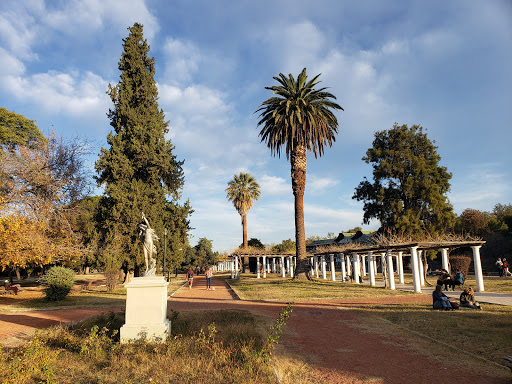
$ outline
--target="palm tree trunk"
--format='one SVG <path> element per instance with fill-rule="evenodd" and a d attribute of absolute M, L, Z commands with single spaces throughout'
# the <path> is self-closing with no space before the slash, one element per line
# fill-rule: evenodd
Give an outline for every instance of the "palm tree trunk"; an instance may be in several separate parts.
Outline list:
<path fill-rule="evenodd" d="M 307 271 L 307 258 L 305 240 L 304 217 L 304 211 L 303 198 L 305 189 L 307 161 L 306 150 L 306 146 L 298 146 L 290 155 L 292 185 L 295 201 L 295 224 L 296 248 L 297 266 L 294 275 L 297 280 L 305 280 L 309 278 Z"/>
<path fill-rule="evenodd" d="M 246 215 L 242 215 L 243 236 L 243 247 L 244 249 L 248 248 L 247 231 L 247 220 Z M 246 269 L 249 269 L 249 260 L 248 256 L 243 258 L 242 269 L 242 273 L 246 273 Z"/>

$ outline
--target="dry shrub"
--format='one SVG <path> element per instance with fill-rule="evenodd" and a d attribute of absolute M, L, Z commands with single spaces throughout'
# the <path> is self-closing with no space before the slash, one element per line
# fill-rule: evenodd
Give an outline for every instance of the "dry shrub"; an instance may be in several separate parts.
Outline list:
<path fill-rule="evenodd" d="M 458 270 L 460 270 L 466 278 L 468 276 L 470 264 L 471 264 L 471 258 L 467 256 L 461 255 L 456 255 L 449 258 L 450 262 L 451 268 L 452 273 L 454 273 Z"/>
<path fill-rule="evenodd" d="M 114 269 L 110 269 L 106 271 L 105 270 L 105 274 L 107 291 L 110 292 L 114 291 L 117 287 L 120 282 L 122 282 L 124 276 L 124 272 L 121 270 Z"/>

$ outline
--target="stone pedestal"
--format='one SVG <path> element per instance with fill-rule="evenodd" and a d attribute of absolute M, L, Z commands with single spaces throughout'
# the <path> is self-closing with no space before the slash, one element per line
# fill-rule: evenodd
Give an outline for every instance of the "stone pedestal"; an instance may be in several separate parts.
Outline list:
<path fill-rule="evenodd" d="M 167 317 L 167 288 L 168 284 L 162 276 L 153 276 L 133 278 L 126 286 L 127 290 L 126 313 L 125 323 L 120 330 L 120 339 L 122 343 L 143 339 L 150 341 L 164 341 L 170 334 L 171 328 L 171 324 Z"/>

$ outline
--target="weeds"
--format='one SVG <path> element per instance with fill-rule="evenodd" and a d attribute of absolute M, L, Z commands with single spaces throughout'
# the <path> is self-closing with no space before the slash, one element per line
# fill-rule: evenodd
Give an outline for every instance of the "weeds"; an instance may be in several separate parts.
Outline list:
<path fill-rule="evenodd" d="M 270 327 L 270 331 L 268 335 L 267 334 L 267 339 L 263 349 L 262 350 L 262 356 L 265 362 L 269 363 L 273 352 L 278 342 L 279 337 L 282 332 L 282 326 L 286 325 L 286 321 L 289 317 L 292 312 L 293 312 L 292 303 L 288 303 L 287 305 L 279 315 L 274 325 Z"/>

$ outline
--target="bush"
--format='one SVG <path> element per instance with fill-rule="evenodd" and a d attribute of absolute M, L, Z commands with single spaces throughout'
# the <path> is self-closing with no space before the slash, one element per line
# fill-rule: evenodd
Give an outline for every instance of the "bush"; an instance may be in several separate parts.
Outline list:
<path fill-rule="evenodd" d="M 105 272 L 107 291 L 110 292 L 114 291 L 124 276 L 124 272 L 121 270 L 114 269 L 110 269 L 105 271 Z"/>
<path fill-rule="evenodd" d="M 71 289 L 74 284 L 75 274 L 73 270 L 68 268 L 55 266 L 55 267 L 50 268 L 47 272 L 39 281 L 42 285 L 47 287 L 43 290 L 46 296 L 46 300 L 50 301 L 54 301 L 63 300 L 69 293 Z"/>
<path fill-rule="evenodd" d="M 451 272 L 454 273 L 458 270 L 460 270 L 465 277 L 466 279 L 467 277 L 469 272 L 469 268 L 472 260 L 470 257 L 462 255 L 458 255 L 454 256 L 451 256 L 449 259 L 451 267 Z"/>

